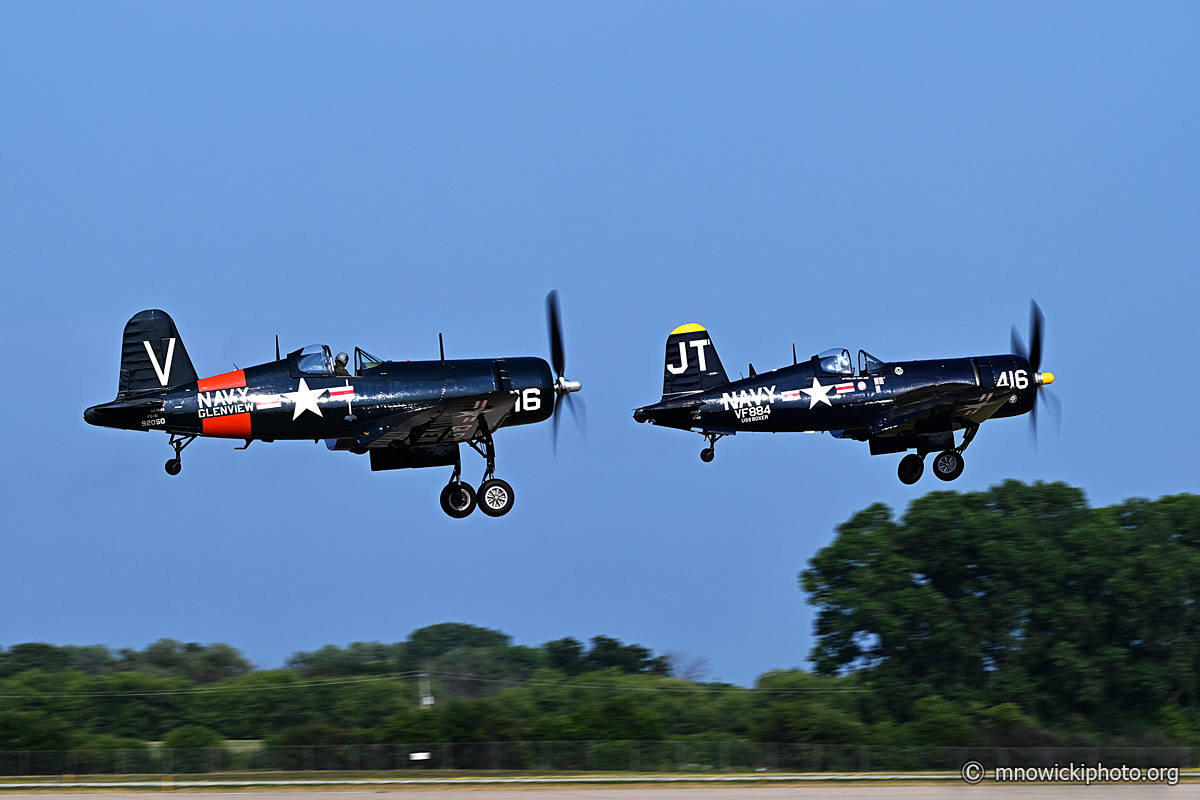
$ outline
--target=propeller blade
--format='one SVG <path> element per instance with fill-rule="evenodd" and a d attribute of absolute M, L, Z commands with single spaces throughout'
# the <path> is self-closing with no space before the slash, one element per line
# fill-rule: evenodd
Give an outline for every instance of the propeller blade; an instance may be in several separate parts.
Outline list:
<path fill-rule="evenodd" d="M 1036 393 L 1034 403 L 1030 412 L 1029 435 L 1035 454 L 1038 449 L 1038 434 L 1037 413 L 1038 405 Z"/>
<path fill-rule="evenodd" d="M 552 411 L 552 438 L 555 454 L 557 450 L 558 435 L 564 402 L 569 406 L 578 426 L 586 441 L 586 411 L 581 399 L 578 410 L 570 395 L 581 390 L 579 382 L 565 380 L 565 350 L 563 341 L 561 317 L 557 290 L 552 290 L 546 298 L 547 321 L 549 334 L 552 366 L 557 378 L 555 385 L 556 397 Z"/>
<path fill-rule="evenodd" d="M 547 296 L 546 300 L 547 318 L 549 333 L 552 365 L 557 377 L 563 377 L 565 367 L 561 323 L 557 291 L 553 289 Z"/>
<path fill-rule="evenodd" d="M 1030 350 L 1027 358 L 1034 373 L 1038 372 L 1040 367 L 1042 346 L 1042 331 L 1044 324 L 1044 316 L 1036 302 L 1031 300 Z"/>
<path fill-rule="evenodd" d="M 558 395 L 555 400 L 552 412 L 552 450 L 556 456 L 557 446 L 559 426 L 561 415 L 561 408 L 565 395 Z"/>
<path fill-rule="evenodd" d="M 1015 325 L 1011 329 L 1011 345 L 1010 352 L 1015 355 L 1018 355 L 1027 359 L 1028 353 L 1020 336 Z"/>
<path fill-rule="evenodd" d="M 1047 389 L 1043 388 L 1038 392 L 1044 399 L 1050 403 L 1049 410 L 1055 426 L 1056 435 L 1061 433 L 1061 403 L 1055 394 Z"/>
<path fill-rule="evenodd" d="M 572 395 L 566 395 L 567 405 L 575 419 L 576 423 L 585 442 L 587 434 L 586 407 L 582 398 L 576 398 Z"/>

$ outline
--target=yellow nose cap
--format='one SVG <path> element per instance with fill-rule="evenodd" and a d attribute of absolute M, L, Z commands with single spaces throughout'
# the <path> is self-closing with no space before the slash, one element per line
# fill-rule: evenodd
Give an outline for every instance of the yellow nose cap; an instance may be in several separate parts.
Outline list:
<path fill-rule="evenodd" d="M 1054 373 L 1046 372 L 1041 372 L 1042 380 L 1042 385 L 1048 385 L 1053 383 L 1055 379 Z"/>

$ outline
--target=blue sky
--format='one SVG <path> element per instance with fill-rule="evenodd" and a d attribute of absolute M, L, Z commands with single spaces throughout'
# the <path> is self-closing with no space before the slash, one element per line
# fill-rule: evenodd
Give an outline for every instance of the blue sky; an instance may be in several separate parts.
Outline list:
<path fill-rule="evenodd" d="M 160 637 L 233 644 L 264 668 L 326 643 L 399 640 L 420 626 L 452 620 L 502 629 L 524 644 L 601 634 L 709 660 L 711 677 L 747 684 L 763 671 L 805 664 L 813 622 L 795 576 L 853 512 L 879 500 L 900 511 L 916 496 L 945 487 L 928 476 L 912 488 L 896 481 L 897 456 L 869 457 L 864 445 L 805 435 L 747 435 L 721 441 L 715 463 L 701 464 L 699 436 L 634 424 L 630 410 L 660 396 L 664 337 L 686 321 L 706 325 L 729 373 L 770 368 L 836 346 L 897 360 L 1007 352 L 1012 323 L 1026 333 L 1030 297 L 1047 315 L 1045 358 L 1064 410 L 1060 435 L 1047 423 L 1035 453 L 1022 418 L 985 424 L 954 490 L 982 490 L 1005 479 L 1063 481 L 1084 489 L 1094 505 L 1196 490 L 1200 472 L 1193 365 L 1200 326 L 1200 7 L 1193 3 L 934 3 L 110 4 L 10 2 L 0 5 L 0 324 L 11 362 L 3 393 L 3 551 L 0 555 L 0 646 L 29 641 L 140 647 Z M 440 331 L 449 357 L 548 356 L 543 299 L 555 287 L 562 297 L 569 377 L 583 382 L 589 425 L 586 443 L 567 425 L 554 457 L 546 424 L 498 436 L 498 473 L 515 487 L 516 507 L 506 518 L 447 519 L 436 503 L 448 469 L 371 473 L 365 459 L 306 443 L 196 442 L 178 479 L 165 475 L 166 436 L 89 428 L 80 413 L 115 394 L 122 325 L 145 307 L 171 312 L 202 376 L 271 359 L 276 333 L 287 350 L 317 341 L 397 359 L 435 358 Z M 475 481 L 483 463 L 468 453 L 465 473 Z"/>

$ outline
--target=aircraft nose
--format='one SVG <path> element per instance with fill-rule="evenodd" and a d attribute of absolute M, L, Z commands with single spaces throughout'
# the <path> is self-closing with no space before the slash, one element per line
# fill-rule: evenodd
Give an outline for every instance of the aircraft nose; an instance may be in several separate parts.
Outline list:
<path fill-rule="evenodd" d="M 1038 383 L 1041 385 L 1049 385 L 1053 383 L 1055 379 L 1054 373 L 1046 372 L 1038 373 Z"/>

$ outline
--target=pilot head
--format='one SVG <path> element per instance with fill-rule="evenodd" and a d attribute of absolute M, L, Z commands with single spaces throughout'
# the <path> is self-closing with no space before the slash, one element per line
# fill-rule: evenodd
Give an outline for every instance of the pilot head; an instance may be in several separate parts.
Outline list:
<path fill-rule="evenodd" d="M 343 352 L 339 352 L 335 358 L 335 364 L 339 367 L 345 368 L 348 362 L 349 357 L 347 353 Z"/>

